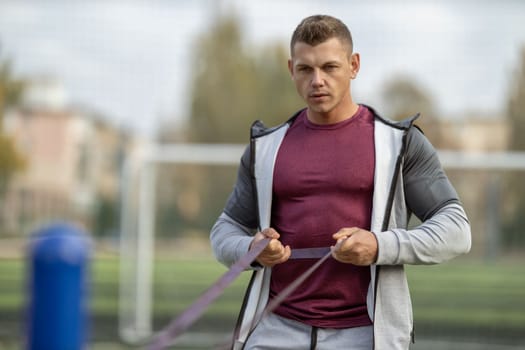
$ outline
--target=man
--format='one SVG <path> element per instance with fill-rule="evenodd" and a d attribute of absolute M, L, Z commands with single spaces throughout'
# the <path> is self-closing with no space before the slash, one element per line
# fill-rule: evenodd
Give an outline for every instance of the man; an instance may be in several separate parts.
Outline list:
<path fill-rule="evenodd" d="M 407 349 L 413 334 L 411 302 L 403 264 L 432 264 L 442 262 L 470 250 L 470 225 L 456 193 L 442 169 L 434 149 L 419 130 L 411 125 L 416 117 L 400 122 L 389 121 L 377 115 L 372 108 L 354 103 L 351 93 L 351 83 L 360 70 L 360 55 L 354 52 L 351 34 L 341 21 L 333 17 L 317 15 L 304 19 L 293 33 L 288 67 L 298 92 L 308 106 L 282 125 L 267 130 L 259 121 L 252 126 L 251 143 L 242 157 L 236 185 L 211 233 L 211 243 L 218 260 L 229 266 L 246 253 L 253 244 L 267 237 L 272 239 L 253 264 L 254 274 L 250 283 L 236 330 L 234 349 L 386 349 Z M 256 323 L 269 299 L 274 298 L 298 276 L 316 262 L 315 254 L 296 260 L 293 251 L 314 252 L 330 246 L 332 256 L 271 314 Z M 417 227 L 409 230 L 406 225 L 412 212 L 423 222 Z"/>

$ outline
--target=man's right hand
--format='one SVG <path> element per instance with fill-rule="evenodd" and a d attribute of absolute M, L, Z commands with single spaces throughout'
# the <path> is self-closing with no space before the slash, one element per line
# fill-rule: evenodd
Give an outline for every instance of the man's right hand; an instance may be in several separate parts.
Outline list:
<path fill-rule="evenodd" d="M 281 242 L 277 239 L 281 236 L 272 228 L 268 228 L 256 233 L 250 245 L 250 249 L 254 244 L 266 238 L 271 238 L 271 240 L 265 249 L 260 253 L 256 259 L 257 262 L 263 266 L 267 267 L 271 267 L 277 264 L 283 263 L 288 260 L 291 254 L 291 250 L 289 246 L 283 246 Z"/>

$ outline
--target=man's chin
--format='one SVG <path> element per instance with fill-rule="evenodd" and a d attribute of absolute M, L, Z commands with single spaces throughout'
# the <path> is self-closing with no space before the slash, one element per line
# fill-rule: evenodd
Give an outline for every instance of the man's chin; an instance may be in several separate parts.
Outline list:
<path fill-rule="evenodd" d="M 311 104 L 310 106 L 309 104 L 309 109 L 313 112 L 322 114 L 330 112 L 332 109 L 330 106 L 317 104 Z"/>

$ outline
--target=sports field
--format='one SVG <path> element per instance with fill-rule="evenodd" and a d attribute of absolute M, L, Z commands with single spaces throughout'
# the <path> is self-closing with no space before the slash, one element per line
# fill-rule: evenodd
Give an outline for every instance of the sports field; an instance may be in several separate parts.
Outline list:
<path fill-rule="evenodd" d="M 476 262 L 458 259 L 453 262 L 435 266 L 413 266 L 407 268 L 412 294 L 415 316 L 416 342 L 431 339 L 442 341 L 457 341 L 469 343 L 521 345 L 525 347 L 525 276 L 524 259 L 494 263 Z M 216 279 L 224 272 L 225 268 L 208 256 L 185 254 L 183 258 L 169 257 L 156 261 L 155 280 L 154 323 L 157 330 L 186 307 Z M 130 349 L 135 348 L 118 342 L 118 297 L 119 265 L 116 256 L 98 256 L 92 263 L 91 306 L 91 349 L 99 350 Z M 25 264 L 20 258 L 2 258 L 0 262 L 0 349 L 18 349 L 24 336 Z M 221 342 L 232 328 L 241 302 L 244 288 L 250 273 L 244 273 L 190 330 L 196 337 L 187 337 L 183 343 L 173 349 L 210 348 L 211 344 Z"/>

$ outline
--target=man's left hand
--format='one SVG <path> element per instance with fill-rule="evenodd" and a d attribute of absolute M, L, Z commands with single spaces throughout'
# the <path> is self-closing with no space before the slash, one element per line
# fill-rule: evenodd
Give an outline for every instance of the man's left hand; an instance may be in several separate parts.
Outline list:
<path fill-rule="evenodd" d="M 333 235 L 333 237 L 337 242 L 332 248 L 332 256 L 337 260 L 344 263 L 348 263 L 361 266 L 365 266 L 373 264 L 377 260 L 378 245 L 376 237 L 372 232 L 357 227 L 343 228 Z"/>

